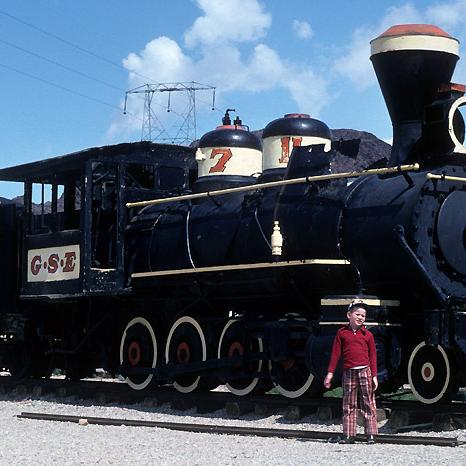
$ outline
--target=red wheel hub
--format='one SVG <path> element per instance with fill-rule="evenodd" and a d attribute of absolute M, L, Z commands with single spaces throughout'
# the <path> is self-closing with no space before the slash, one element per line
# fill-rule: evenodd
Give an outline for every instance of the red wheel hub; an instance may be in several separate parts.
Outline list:
<path fill-rule="evenodd" d="M 176 353 L 177 357 L 177 361 L 180 363 L 188 363 L 190 359 L 190 349 L 189 345 L 185 342 L 182 342 L 178 345 Z"/>
<path fill-rule="evenodd" d="M 294 366 L 295 362 L 295 360 L 291 359 L 289 360 L 285 360 L 281 362 L 280 363 L 280 364 L 285 371 L 286 371 L 290 369 Z"/>
<path fill-rule="evenodd" d="M 244 353 L 244 349 L 241 343 L 237 341 L 233 342 L 232 342 L 229 347 L 228 354 L 229 357 L 236 355 L 243 355 Z"/>
<path fill-rule="evenodd" d="M 129 345 L 128 350 L 128 360 L 131 366 L 135 366 L 140 362 L 141 356 L 141 348 L 138 342 L 134 341 Z"/>
<path fill-rule="evenodd" d="M 430 367 L 425 367 L 424 370 L 424 374 L 423 374 L 426 379 L 430 377 L 431 375 L 431 371 Z"/>

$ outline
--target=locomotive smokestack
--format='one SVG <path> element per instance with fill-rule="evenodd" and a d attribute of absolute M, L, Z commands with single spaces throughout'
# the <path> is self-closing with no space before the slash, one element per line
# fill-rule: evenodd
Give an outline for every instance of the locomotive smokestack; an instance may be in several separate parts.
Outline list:
<path fill-rule="evenodd" d="M 371 59 L 393 124 L 393 145 L 389 164 L 393 166 L 408 162 L 420 161 L 416 149 L 416 144 L 421 138 L 424 107 L 434 101 L 441 85 L 450 83 L 459 55 L 459 42 L 437 26 L 420 24 L 394 25 L 371 42 Z"/>

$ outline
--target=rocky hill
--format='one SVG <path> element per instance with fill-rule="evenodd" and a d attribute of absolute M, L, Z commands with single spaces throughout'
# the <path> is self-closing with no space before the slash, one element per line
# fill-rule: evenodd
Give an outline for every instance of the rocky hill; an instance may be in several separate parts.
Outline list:
<path fill-rule="evenodd" d="M 337 150 L 332 163 L 333 172 L 358 171 L 363 170 L 373 166 L 386 166 L 390 155 L 391 145 L 381 140 L 371 133 L 349 129 L 332 129 L 332 136 L 334 141 L 354 141 L 354 145 L 359 143 L 357 150 L 357 155 L 353 158 Z"/>

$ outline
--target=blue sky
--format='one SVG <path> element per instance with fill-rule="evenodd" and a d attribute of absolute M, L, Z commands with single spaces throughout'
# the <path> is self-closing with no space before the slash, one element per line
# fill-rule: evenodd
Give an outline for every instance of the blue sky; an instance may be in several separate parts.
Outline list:
<path fill-rule="evenodd" d="M 324 121 L 332 128 L 351 128 L 369 131 L 386 140 L 391 139 L 391 124 L 369 58 L 369 41 L 392 25 L 406 23 L 428 23 L 438 25 L 462 42 L 465 35 L 466 0 L 442 1 L 394 1 L 254 0 L 139 0 L 132 2 L 120 0 L 3 0 L 0 4 L 0 168 L 100 145 L 139 140 L 141 136 L 143 101 L 136 95 L 128 100 L 128 115 L 123 115 L 122 107 L 125 91 L 146 83 L 194 81 L 216 87 L 216 111 L 211 111 L 211 93 L 197 93 L 197 137 L 214 128 L 227 107 L 234 108 L 250 129 L 260 129 L 270 121 L 291 112 L 304 112 Z M 178 114 L 183 114 L 187 100 L 173 95 L 170 114 L 166 113 L 167 95 L 160 94 L 152 107 L 159 110 L 158 118 L 170 134 L 180 123 Z M 20 187 L 1 183 L 0 196 L 11 197 L 20 193 Z M 461 60 L 454 76 L 454 82 L 466 83 L 466 67 Z"/>

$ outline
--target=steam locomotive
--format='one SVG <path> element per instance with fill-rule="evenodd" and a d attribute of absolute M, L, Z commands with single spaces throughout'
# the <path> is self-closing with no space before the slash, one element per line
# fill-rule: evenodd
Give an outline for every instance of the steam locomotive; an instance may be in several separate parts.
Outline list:
<path fill-rule="evenodd" d="M 289 114 L 268 123 L 260 139 L 237 119 L 232 122 L 227 111 L 222 125 L 201 137 L 197 148 L 143 142 L 96 148 L 0 170 L 0 180 L 24 182 L 24 208 L 3 202 L 0 206 L 0 246 L 3 252 L 0 271 L 0 365 L 15 377 L 48 377 L 53 368 L 63 368 L 69 378 L 82 378 L 98 367 L 124 375 L 129 386 L 140 391 L 152 384 L 172 384 L 180 392 L 211 389 L 223 382 L 234 395 L 243 396 L 275 388 L 289 398 L 320 395 L 334 333 L 346 320 L 346 308 L 357 297 L 369 308 L 366 324 L 375 337 L 378 353 L 379 378 L 387 391 L 409 382 L 415 395 L 422 403 L 435 403 L 455 393 L 466 381 L 466 216 L 460 212 L 466 203 L 465 125 L 459 109 L 466 103 L 465 86 L 449 83 L 459 56 L 459 42 L 438 27 L 427 25 L 401 25 L 392 27 L 371 42 L 371 58 L 395 129 L 389 165 L 360 172 L 332 173 L 331 161 L 336 147 L 327 124 L 303 114 Z M 39 208 L 32 200 L 42 198 Z"/>

